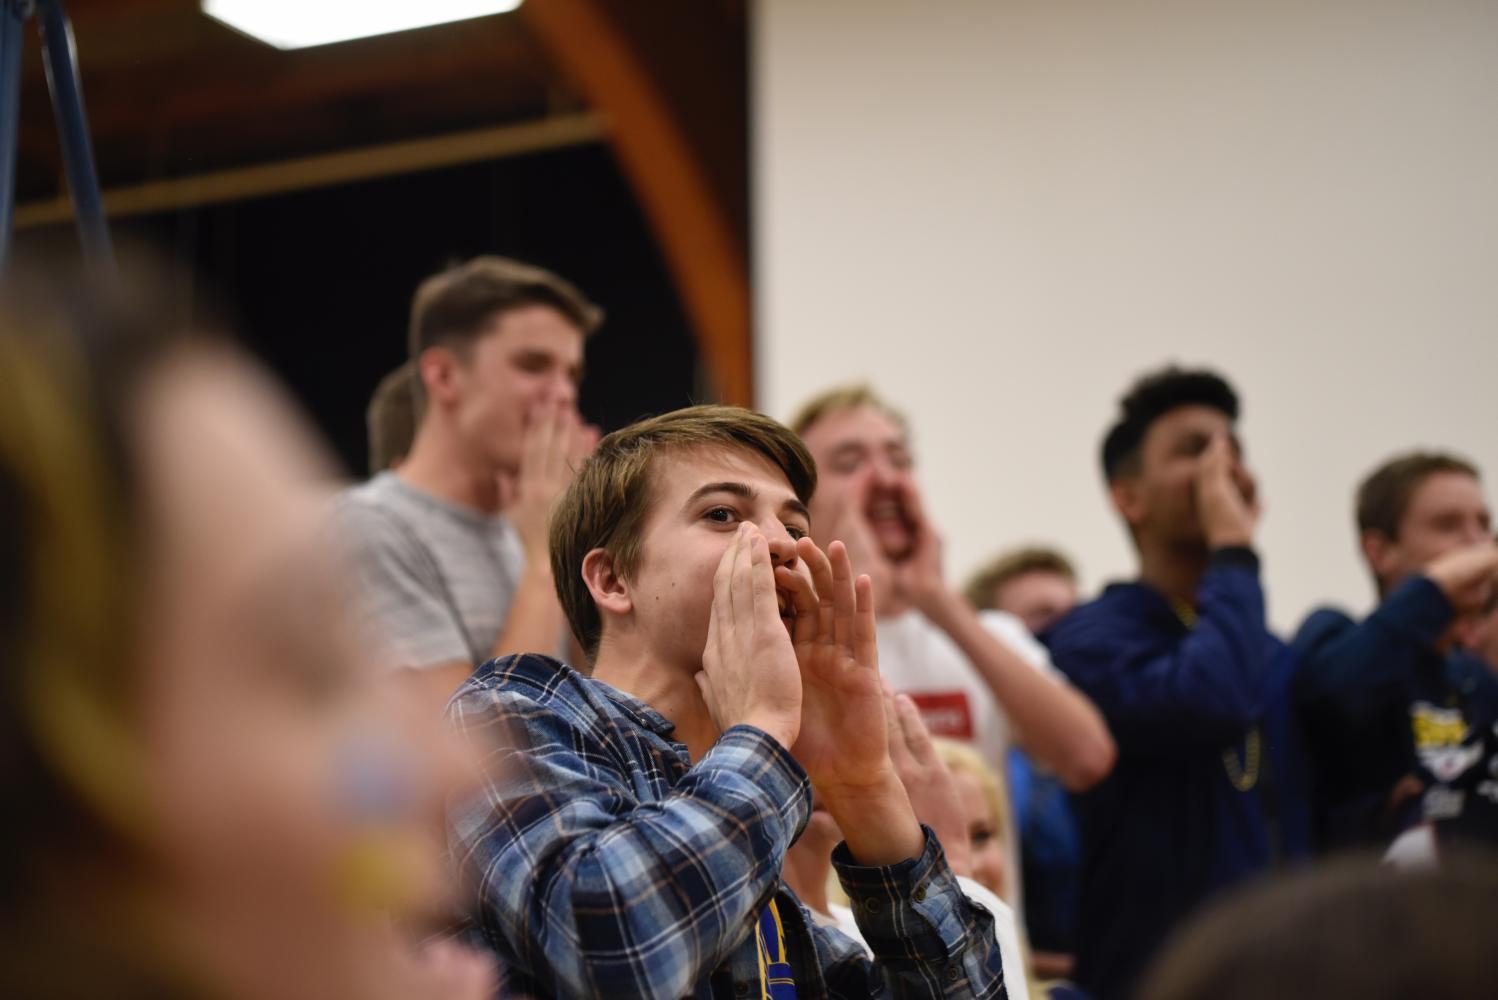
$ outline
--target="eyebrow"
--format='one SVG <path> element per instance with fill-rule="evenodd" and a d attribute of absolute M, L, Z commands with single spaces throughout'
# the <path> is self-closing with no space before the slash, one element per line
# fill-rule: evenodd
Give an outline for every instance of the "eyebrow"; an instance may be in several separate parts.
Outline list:
<path fill-rule="evenodd" d="M 706 496 L 716 493 L 727 493 L 749 501 L 758 500 L 758 492 L 745 483 L 733 481 L 724 481 L 705 484 L 693 492 L 684 505 L 690 507 Z M 810 511 L 798 498 L 790 497 L 782 504 L 781 510 L 800 515 L 810 524 Z"/>

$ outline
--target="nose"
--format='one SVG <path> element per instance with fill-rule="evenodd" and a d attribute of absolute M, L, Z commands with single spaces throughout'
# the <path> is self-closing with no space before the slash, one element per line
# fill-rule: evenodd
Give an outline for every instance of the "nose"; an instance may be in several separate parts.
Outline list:
<path fill-rule="evenodd" d="M 893 463 L 883 456 L 878 456 L 871 461 L 869 474 L 870 484 L 873 488 L 883 490 L 891 490 L 897 488 L 904 476 L 904 472 L 896 467 Z"/>
<path fill-rule="evenodd" d="M 578 399 L 578 387 L 571 377 L 564 373 L 558 373 L 551 381 L 547 388 L 546 396 L 549 400 L 557 402 L 569 407 L 575 407 Z"/>
<path fill-rule="evenodd" d="M 784 525 L 774 519 L 770 524 L 761 525 L 761 530 L 768 542 L 773 567 L 783 566 L 789 569 L 795 569 L 797 561 L 796 542 Z"/>

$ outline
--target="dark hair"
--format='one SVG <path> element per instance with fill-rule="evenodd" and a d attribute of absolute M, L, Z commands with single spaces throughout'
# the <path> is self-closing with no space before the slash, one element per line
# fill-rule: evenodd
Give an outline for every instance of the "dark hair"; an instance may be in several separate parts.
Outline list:
<path fill-rule="evenodd" d="M 392 467 L 409 453 L 424 404 L 424 394 L 418 393 L 419 382 L 414 364 L 407 361 L 383 377 L 374 391 L 366 412 L 370 473 L 374 474 Z"/>
<path fill-rule="evenodd" d="M 1492 995 L 1498 976 L 1498 869 L 1493 855 L 1444 855 L 1440 870 L 1402 871 L 1378 866 L 1376 858 L 1352 856 L 1231 896 L 1176 935 L 1136 996 L 1150 1000 L 1351 1000 L 1459 1000 Z"/>
<path fill-rule="evenodd" d="M 481 256 L 428 278 L 419 287 L 413 299 L 409 335 L 410 357 L 414 362 L 426 348 L 441 345 L 464 351 L 504 312 L 533 305 L 546 305 L 559 310 L 586 336 L 600 326 L 604 314 L 573 285 L 550 271 L 514 260 L 493 256 Z"/>
<path fill-rule="evenodd" d="M 1459 473 L 1479 479 L 1479 473 L 1472 463 L 1451 454 L 1418 451 L 1399 456 L 1387 461 L 1366 477 L 1359 487 L 1356 500 L 1356 517 L 1360 533 L 1379 532 L 1391 540 L 1397 540 L 1400 525 L 1416 491 L 1429 476 L 1439 473 Z"/>
<path fill-rule="evenodd" d="M 1216 409 L 1234 421 L 1239 417 L 1240 405 L 1236 393 L 1225 379 L 1210 370 L 1189 370 L 1171 366 L 1140 378 L 1120 401 L 1121 416 L 1104 437 L 1101 453 L 1103 472 L 1109 482 L 1136 471 L 1141 447 L 1149 429 L 1160 417 L 1183 406 L 1198 405 Z"/>
<path fill-rule="evenodd" d="M 580 571 L 586 555 L 599 547 L 609 552 L 620 575 L 628 576 L 638 566 L 644 524 L 653 501 L 655 459 L 667 452 L 697 447 L 738 448 L 759 454 L 783 472 L 798 499 L 807 504 L 816 488 L 816 465 L 799 437 L 779 422 L 750 410 L 727 406 L 709 405 L 686 408 L 637 422 L 605 436 L 577 474 L 550 520 L 550 548 L 555 586 L 574 633 L 589 658 L 596 654 L 603 623 Z"/>

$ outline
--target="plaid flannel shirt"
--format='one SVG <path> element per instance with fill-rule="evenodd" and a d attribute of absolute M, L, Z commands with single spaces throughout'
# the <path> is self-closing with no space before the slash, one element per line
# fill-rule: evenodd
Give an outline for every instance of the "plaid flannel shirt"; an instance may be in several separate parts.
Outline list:
<path fill-rule="evenodd" d="M 508 991 L 547 997 L 758 997 L 760 986 L 754 927 L 772 897 L 782 918 L 798 994 L 801 998 L 1007 996 L 990 914 L 964 897 L 929 829 L 921 856 L 887 867 L 859 867 L 841 844 L 833 860 L 875 961 L 841 932 L 817 926 L 779 877 L 787 850 L 807 822 L 811 806 L 810 783 L 793 757 L 770 736 L 749 726 L 733 726 L 694 767 L 684 745 L 669 739 L 674 726 L 647 705 L 546 656 L 521 655 L 488 662 L 460 688 L 447 707 L 450 722 L 496 766 L 487 773 L 503 775 L 453 813 L 454 857 L 478 887 L 476 928 L 505 965 Z"/>

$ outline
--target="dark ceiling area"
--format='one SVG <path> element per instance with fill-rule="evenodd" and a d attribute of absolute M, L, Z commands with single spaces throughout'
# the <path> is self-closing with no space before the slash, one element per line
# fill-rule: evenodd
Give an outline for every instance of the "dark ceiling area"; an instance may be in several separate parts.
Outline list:
<path fill-rule="evenodd" d="M 417 281 L 446 262 L 486 251 L 523 257 L 565 273 L 604 305 L 610 320 L 588 347 L 590 375 L 582 392 L 585 415 L 606 427 L 712 395 L 677 257 L 663 241 L 660 218 L 641 206 L 640 182 L 615 134 L 632 109 L 616 110 L 595 77 L 578 81 L 568 70 L 611 55 L 586 29 L 602 24 L 645 70 L 643 84 L 668 109 L 725 220 L 730 239 L 747 258 L 747 56 L 744 0 L 530 0 L 517 12 L 303 50 L 281 52 L 203 15 L 196 0 L 68 0 L 96 159 L 116 235 L 168 255 L 236 316 L 245 343 L 281 376 L 354 472 L 364 465 L 363 406 L 377 379 L 403 357 L 406 305 Z M 35 220 L 17 233 L 17 254 L 70 241 L 62 210 L 66 193 L 39 46 L 31 30 L 25 47 L 17 195 L 20 218 Z M 417 140 L 581 120 L 601 123 L 595 131 L 486 159 L 470 155 L 415 168 L 381 167 L 380 151 Z M 256 171 L 352 151 L 370 152 L 375 171 L 259 189 Z M 131 191 L 220 174 L 235 177 L 227 195 L 157 196 L 129 209 Z"/>

